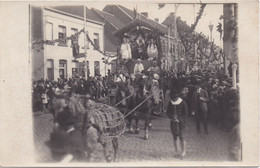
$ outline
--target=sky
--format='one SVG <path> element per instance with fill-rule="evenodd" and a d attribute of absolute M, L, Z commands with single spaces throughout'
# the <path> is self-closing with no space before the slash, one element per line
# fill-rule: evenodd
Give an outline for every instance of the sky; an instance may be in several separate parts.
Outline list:
<path fill-rule="evenodd" d="M 172 12 L 174 12 L 174 4 L 167 4 L 167 2 L 163 8 L 159 9 L 158 4 L 154 3 L 137 3 L 133 2 L 129 3 L 125 2 L 96 2 L 94 3 L 88 2 L 86 7 L 93 8 L 91 7 L 101 10 L 108 4 L 119 4 L 128 8 L 132 10 L 136 7 L 138 13 L 144 12 L 148 12 L 148 16 L 150 19 L 159 18 L 159 23 L 163 22 L 166 17 Z M 219 32 L 215 31 L 217 30 L 216 26 L 217 26 L 219 22 L 223 24 L 223 20 L 219 20 L 219 16 L 223 15 L 223 5 L 221 4 L 207 4 L 205 8 L 202 16 L 197 25 L 196 29 L 195 29 L 198 33 L 202 32 L 205 36 L 210 38 L 210 32 L 209 27 L 210 23 L 213 24 L 212 39 L 213 39 L 215 44 L 222 47 L 222 43 L 224 43 L 220 41 L 220 36 Z M 200 4 L 179 4 L 177 8 L 177 16 L 181 16 L 181 20 L 185 21 L 189 25 L 193 24 L 198 13 L 200 8 Z"/>

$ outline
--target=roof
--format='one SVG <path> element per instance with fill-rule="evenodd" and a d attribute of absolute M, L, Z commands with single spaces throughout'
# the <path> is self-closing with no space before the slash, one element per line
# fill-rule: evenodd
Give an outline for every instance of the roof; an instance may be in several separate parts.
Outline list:
<path fill-rule="evenodd" d="M 166 34 L 167 32 L 167 26 L 164 25 L 159 23 L 158 22 L 147 17 L 139 13 L 138 15 L 138 19 L 140 19 L 140 20 L 153 26 L 154 27 L 158 28 L 160 30 L 165 32 Z M 135 14 L 134 11 L 127 8 L 123 6 L 119 5 L 116 6 L 118 7 L 124 11 L 126 13 L 133 18 L 135 18 Z"/>
<path fill-rule="evenodd" d="M 119 14 L 115 12 L 114 8 L 118 8 L 123 13 L 131 20 L 133 20 L 129 23 L 123 23 L 125 24 L 121 29 L 114 32 L 115 35 L 119 35 L 129 30 L 134 26 L 139 25 L 146 26 L 153 29 L 157 30 L 162 34 L 167 34 L 167 26 L 164 25 L 159 23 L 158 22 L 147 17 L 141 14 L 138 14 L 138 17 L 135 17 L 135 12 L 123 6 L 119 5 L 108 5 L 102 10 L 113 14 Z M 173 32 L 171 30 L 171 36 L 173 36 Z"/>
<path fill-rule="evenodd" d="M 117 50 L 117 47 L 119 47 L 115 44 L 105 35 L 105 39 L 104 37 L 105 43 L 104 50 L 108 52 L 115 52 L 116 54 Z"/>
<path fill-rule="evenodd" d="M 175 27 L 174 26 L 174 20 L 175 18 L 174 13 L 169 13 L 171 14 L 167 17 L 166 18 L 162 23 L 163 24 L 167 26 Z M 179 23 L 178 26 L 181 30 L 188 31 L 186 32 L 190 31 L 190 26 L 188 24 L 187 25 L 185 21 L 182 21 L 180 17 L 177 17 L 177 22 Z M 178 32 L 177 35 L 179 36 Z M 174 33 L 174 30 L 173 31 Z"/>
<path fill-rule="evenodd" d="M 50 8 L 70 14 L 80 17 L 84 18 L 84 6 L 80 5 L 81 6 L 50 6 Z M 92 10 L 91 10 L 86 7 L 86 19 L 87 19 L 101 23 L 103 23 L 103 20 L 102 20 L 94 14 Z"/>
<path fill-rule="evenodd" d="M 117 36 L 121 36 L 126 32 L 128 32 L 133 28 L 137 26 L 141 26 L 140 27 L 142 26 L 147 27 L 156 31 L 157 30 L 159 34 L 165 34 L 165 32 L 161 30 L 156 28 L 156 27 L 151 26 L 150 24 L 146 23 L 143 21 L 139 19 L 136 19 L 132 21 L 121 29 L 114 32 L 112 33 Z"/>
<path fill-rule="evenodd" d="M 122 26 L 123 28 L 125 24 L 121 21 L 114 15 L 106 12 L 104 11 L 102 11 L 92 8 L 92 11 L 95 12 L 109 23 L 114 27 L 116 28 L 114 29 L 118 29 L 117 30 L 122 28 Z"/>

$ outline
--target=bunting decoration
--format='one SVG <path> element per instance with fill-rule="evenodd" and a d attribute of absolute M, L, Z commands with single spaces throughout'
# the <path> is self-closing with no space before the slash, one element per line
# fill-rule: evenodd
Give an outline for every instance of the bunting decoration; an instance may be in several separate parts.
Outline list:
<path fill-rule="evenodd" d="M 196 14 L 198 14 L 194 23 L 191 27 L 191 32 L 193 32 L 197 25 L 199 20 L 200 20 L 201 17 L 203 13 L 204 9 L 206 6 L 206 4 L 201 4 L 199 12 Z"/>
<path fill-rule="evenodd" d="M 56 43 L 64 44 L 64 43 L 66 44 L 68 40 L 71 40 L 73 49 L 73 56 L 76 57 L 79 53 L 79 46 L 77 42 L 76 42 L 81 33 L 84 33 L 84 28 L 78 32 L 73 35 L 69 36 L 71 37 L 67 37 L 64 39 L 46 40 L 33 40 L 32 43 L 32 50 L 35 52 L 39 52 L 43 50 L 44 48 L 44 44 L 53 45 Z M 109 55 L 100 50 L 90 38 L 88 34 L 85 35 L 87 35 L 87 39 L 93 47 L 93 48 L 104 56 L 103 62 L 106 64 L 112 64 L 108 62 L 109 57 L 110 58 L 114 58 L 118 56 L 117 55 L 113 56 L 109 54 Z"/>
<path fill-rule="evenodd" d="M 200 33 L 199 34 L 194 32 L 195 29 L 200 20 L 206 6 L 206 4 L 202 4 L 198 13 L 196 19 L 194 23 L 191 27 L 190 29 L 184 29 L 181 27 L 185 27 L 184 23 L 179 19 L 178 18 L 176 22 L 177 24 L 177 31 L 179 35 L 182 44 L 183 44 L 185 51 L 186 60 L 191 64 L 197 61 L 203 61 L 208 62 L 211 64 L 219 63 L 222 55 L 214 45 L 214 43 L 210 43 L 209 40 Z M 197 56 L 195 59 L 195 52 Z"/>

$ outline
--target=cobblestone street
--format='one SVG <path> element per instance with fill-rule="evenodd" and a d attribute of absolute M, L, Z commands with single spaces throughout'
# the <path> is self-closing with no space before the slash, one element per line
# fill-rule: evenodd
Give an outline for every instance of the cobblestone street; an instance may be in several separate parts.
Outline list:
<path fill-rule="evenodd" d="M 126 132 L 119 137 L 119 143 L 118 162 L 130 161 L 140 161 L 138 162 L 147 161 L 169 161 L 180 160 L 174 157 L 175 154 L 174 151 L 173 141 L 169 126 L 169 121 L 164 119 L 157 118 L 152 120 L 153 124 L 152 128 L 150 132 L 150 136 L 149 140 L 143 140 L 144 132 L 143 128 L 144 123 L 142 120 L 140 123 L 141 130 L 138 135 L 130 134 Z M 200 134 L 196 134 L 195 122 L 192 117 L 189 117 L 187 121 L 187 125 L 185 133 L 185 136 L 187 144 L 187 155 L 183 161 L 226 161 L 228 152 L 228 133 L 222 131 L 216 128 L 209 124 L 209 135 L 204 134 L 204 131 Z M 40 114 L 34 117 L 34 131 L 36 151 L 38 154 L 37 160 L 40 162 L 51 162 L 50 152 L 45 142 L 49 139 L 49 135 L 52 130 L 53 126 L 53 120 L 52 115 L 48 114 Z M 99 145 L 98 149 L 95 153 L 95 162 L 105 162 L 101 145 Z"/>

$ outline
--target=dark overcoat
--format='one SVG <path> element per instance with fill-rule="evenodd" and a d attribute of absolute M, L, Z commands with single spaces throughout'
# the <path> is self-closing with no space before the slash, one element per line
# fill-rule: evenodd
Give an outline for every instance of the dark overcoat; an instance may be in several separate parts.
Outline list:
<path fill-rule="evenodd" d="M 195 112 L 195 116 L 200 118 L 202 114 L 206 114 L 208 110 L 207 102 L 209 101 L 209 97 L 207 91 L 203 89 L 201 89 L 199 93 L 195 90 L 192 97 L 192 102 L 191 111 L 194 111 Z"/>

